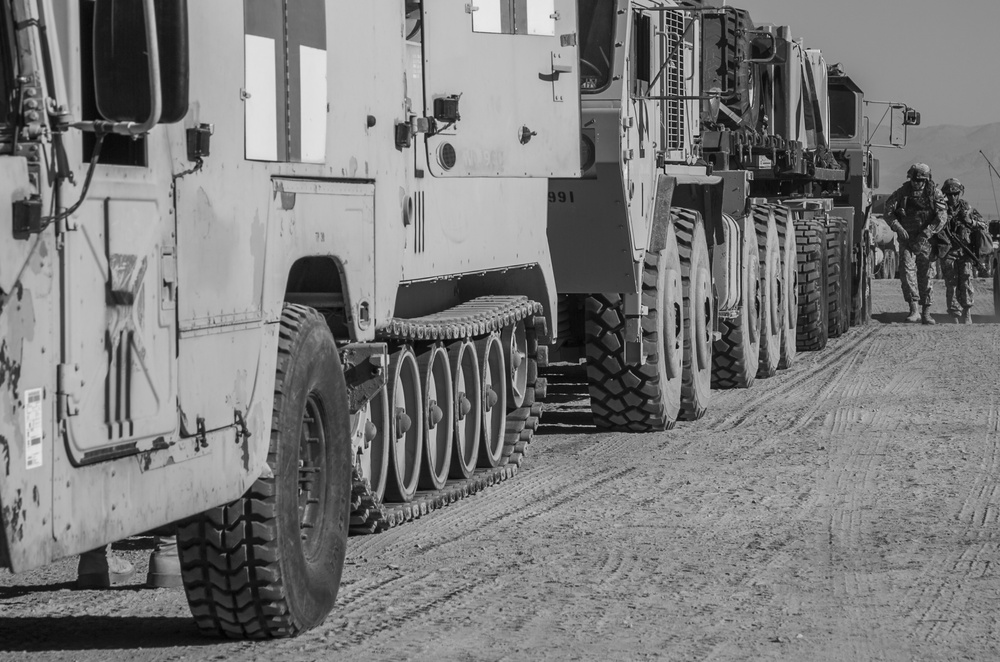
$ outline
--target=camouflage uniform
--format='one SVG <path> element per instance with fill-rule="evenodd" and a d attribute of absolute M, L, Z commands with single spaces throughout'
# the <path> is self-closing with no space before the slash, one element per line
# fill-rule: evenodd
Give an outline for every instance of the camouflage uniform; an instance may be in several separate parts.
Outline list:
<path fill-rule="evenodd" d="M 890 220 L 890 224 L 898 234 L 901 227 L 909 237 L 900 236 L 901 283 L 904 299 L 909 303 L 929 307 L 931 303 L 932 287 L 929 274 L 935 256 L 932 251 L 931 238 L 943 228 L 947 221 L 947 203 L 941 191 L 929 179 L 922 192 L 917 193 L 909 180 L 889 196 L 885 204 L 885 217 Z"/>
<path fill-rule="evenodd" d="M 956 196 L 948 196 L 947 207 L 948 221 L 946 227 L 948 238 L 942 263 L 946 289 L 948 312 L 957 318 L 974 305 L 973 278 L 975 274 L 975 263 L 960 246 L 959 241 L 970 247 L 972 243 L 972 231 L 977 227 L 986 228 L 987 224 L 980 214 L 966 201 Z M 959 196 L 964 189 L 958 181 L 949 179 L 943 187 L 944 191 L 955 190 Z"/>

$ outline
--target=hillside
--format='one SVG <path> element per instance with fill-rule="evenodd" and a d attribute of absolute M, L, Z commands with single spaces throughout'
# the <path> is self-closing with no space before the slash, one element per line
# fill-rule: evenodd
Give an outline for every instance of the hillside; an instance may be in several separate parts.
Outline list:
<path fill-rule="evenodd" d="M 907 146 L 902 149 L 874 149 L 875 155 L 880 161 L 880 183 L 879 192 L 889 193 L 903 182 L 908 166 L 914 162 L 926 162 L 932 167 L 935 181 L 940 185 L 948 177 L 956 177 L 966 186 L 966 198 L 986 217 L 995 218 L 999 216 L 990 179 L 990 172 L 986 161 L 978 151 L 983 151 L 996 167 L 1000 170 L 1000 122 L 981 126 L 969 127 L 946 125 L 923 127 L 910 127 Z M 994 175 L 993 183 L 1000 198 L 1000 180 Z"/>

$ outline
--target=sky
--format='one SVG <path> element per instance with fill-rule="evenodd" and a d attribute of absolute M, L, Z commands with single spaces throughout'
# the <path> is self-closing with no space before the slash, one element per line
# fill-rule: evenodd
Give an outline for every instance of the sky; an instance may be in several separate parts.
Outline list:
<path fill-rule="evenodd" d="M 727 0 L 727 4 L 748 10 L 756 25 L 767 23 L 790 26 L 793 38 L 802 38 L 806 47 L 821 49 L 828 64 L 840 62 L 870 100 L 903 102 L 921 112 L 923 126 L 943 125 L 976 126 L 1000 122 L 1000 77 L 996 72 L 1000 65 L 997 31 L 1000 26 L 1000 0 Z"/>

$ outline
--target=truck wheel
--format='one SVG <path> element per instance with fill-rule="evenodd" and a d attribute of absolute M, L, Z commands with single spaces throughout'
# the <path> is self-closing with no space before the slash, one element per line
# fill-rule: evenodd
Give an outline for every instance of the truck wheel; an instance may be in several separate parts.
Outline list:
<path fill-rule="evenodd" d="M 871 318 L 871 283 L 873 276 L 873 262 L 874 258 L 873 251 L 869 249 L 869 243 L 866 236 L 862 243 L 855 246 L 858 257 L 858 265 L 855 271 L 857 278 L 854 285 L 852 319 L 852 326 L 860 326 L 868 323 Z"/>
<path fill-rule="evenodd" d="M 884 279 L 894 279 L 897 277 L 898 267 L 898 254 L 893 248 L 884 249 L 884 256 L 882 264 L 879 271 L 879 278 Z"/>
<path fill-rule="evenodd" d="M 783 299 L 780 356 L 778 369 L 788 369 L 793 365 L 797 352 L 797 330 L 798 300 L 796 242 L 795 227 L 791 212 L 788 208 L 776 205 L 774 209 L 778 233 L 782 271 L 782 295 Z"/>
<path fill-rule="evenodd" d="M 281 318 L 270 444 L 267 459 L 270 474 L 257 479 L 242 499 L 210 510 L 179 526 L 178 545 L 187 600 L 199 627 L 203 632 L 235 638 L 267 638 L 293 636 L 322 622 L 335 603 L 346 553 L 352 476 L 347 389 L 336 346 L 324 318 L 312 308 L 286 304 Z"/>
<path fill-rule="evenodd" d="M 762 306 L 760 280 L 760 264 L 755 228 L 745 226 L 745 231 L 741 233 L 743 272 L 740 279 L 741 293 L 741 303 L 738 316 L 731 319 L 719 319 L 721 338 L 714 343 L 712 379 L 713 388 L 727 389 L 732 388 L 746 388 L 752 385 L 756 378 L 760 349 L 760 313 Z"/>
<path fill-rule="evenodd" d="M 712 350 L 715 319 L 710 261 L 704 225 L 700 212 L 679 208 L 671 209 L 680 257 L 683 294 L 683 357 L 680 420 L 697 420 L 705 414 L 710 403 L 711 393 Z"/>
<path fill-rule="evenodd" d="M 827 264 L 827 295 L 828 317 L 828 337 L 837 338 L 848 330 L 845 322 L 844 291 L 847 284 L 847 277 L 843 269 L 843 254 L 846 249 L 846 220 L 834 217 L 826 220 Z"/>
<path fill-rule="evenodd" d="M 795 231 L 797 248 L 798 294 L 798 303 L 796 344 L 798 351 L 817 351 L 826 347 L 828 335 L 826 280 L 827 259 L 826 254 L 826 229 L 821 221 L 803 219 L 795 222 Z"/>
<path fill-rule="evenodd" d="M 649 309 L 642 321 L 643 350 L 647 361 L 642 365 L 628 364 L 625 359 L 626 320 L 622 297 L 618 294 L 599 294 L 588 297 L 585 302 L 585 323 L 587 370 L 593 419 L 597 428 L 640 432 L 672 429 L 678 416 L 681 402 L 683 318 L 683 294 L 680 257 L 674 228 L 670 225 L 665 248 L 658 253 L 647 253 L 643 270 L 642 304 Z"/>
<path fill-rule="evenodd" d="M 782 283 L 782 272 L 778 234 L 772 209 L 765 205 L 753 205 L 752 210 L 755 225 L 761 271 L 761 290 L 762 302 L 760 323 L 760 347 L 757 378 L 769 378 L 776 373 L 781 354 L 781 333 L 783 306 L 781 299 Z"/>

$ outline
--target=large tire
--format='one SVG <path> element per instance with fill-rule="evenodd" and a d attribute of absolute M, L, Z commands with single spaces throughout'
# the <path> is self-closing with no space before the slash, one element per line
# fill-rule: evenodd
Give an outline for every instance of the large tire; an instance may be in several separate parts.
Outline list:
<path fill-rule="evenodd" d="M 849 285 L 849 279 L 844 269 L 844 252 L 848 249 L 847 245 L 846 219 L 834 217 L 826 219 L 827 263 L 827 294 L 828 316 L 828 336 L 834 339 L 847 332 L 849 325 L 849 312 L 845 305 L 846 295 L 846 289 Z"/>
<path fill-rule="evenodd" d="M 752 210 L 755 225 L 761 271 L 761 315 L 759 323 L 760 335 L 760 347 L 757 378 L 770 378 L 776 373 L 781 356 L 782 292 L 782 270 L 778 232 L 772 209 L 766 205 L 753 205 Z"/>
<path fill-rule="evenodd" d="M 671 209 L 681 261 L 683 296 L 683 359 L 680 419 L 689 421 L 701 418 L 707 411 L 711 397 L 712 348 L 715 319 L 710 258 L 703 220 L 699 212 L 680 208 Z"/>
<path fill-rule="evenodd" d="M 643 274 L 642 304 L 649 309 L 642 321 L 643 349 L 647 361 L 642 365 L 628 364 L 625 359 L 625 334 L 626 320 L 622 297 L 618 294 L 600 294 L 587 297 L 585 304 L 585 324 L 587 368 L 593 420 L 598 427 L 605 429 L 640 432 L 672 429 L 679 414 L 681 398 L 683 294 L 681 280 L 681 266 L 675 232 L 671 226 L 664 250 L 656 254 L 647 254 Z"/>
<path fill-rule="evenodd" d="M 797 352 L 797 333 L 798 299 L 797 276 L 798 271 L 795 228 L 791 210 L 779 205 L 773 205 L 779 241 L 782 270 L 782 318 L 779 369 L 789 369 L 794 363 Z"/>
<path fill-rule="evenodd" d="M 798 277 L 798 313 L 796 342 L 798 351 L 817 351 L 826 347 L 828 336 L 828 309 L 826 289 L 827 272 L 826 237 L 826 229 L 822 221 L 808 219 L 800 219 L 795 222 L 797 249 Z"/>
<path fill-rule="evenodd" d="M 719 319 L 720 339 L 714 343 L 712 380 L 712 387 L 720 389 L 747 388 L 755 382 L 760 352 L 760 336 L 759 327 L 761 306 L 760 267 L 756 231 L 748 221 L 740 235 L 742 249 L 740 262 L 743 266 L 740 281 L 740 307 L 737 317 L 729 319 Z"/>
<path fill-rule="evenodd" d="M 347 389 L 335 342 L 323 317 L 313 309 L 286 304 L 281 319 L 267 472 L 238 500 L 188 520 L 178 528 L 178 547 L 188 602 L 199 628 L 206 633 L 235 638 L 267 638 L 293 636 L 322 622 L 332 608 L 338 592 L 346 551 L 352 478 Z"/>
<path fill-rule="evenodd" d="M 858 259 L 854 266 L 854 273 L 855 277 L 852 295 L 852 315 L 851 322 L 852 326 L 859 326 L 867 324 L 871 318 L 871 283 L 873 275 L 874 248 L 870 245 L 868 232 L 866 228 L 861 243 L 855 245 L 853 250 Z"/>

